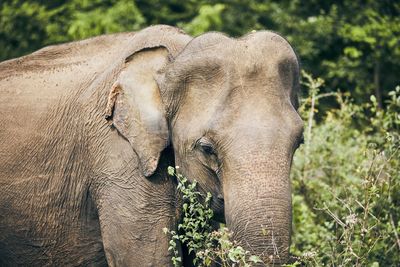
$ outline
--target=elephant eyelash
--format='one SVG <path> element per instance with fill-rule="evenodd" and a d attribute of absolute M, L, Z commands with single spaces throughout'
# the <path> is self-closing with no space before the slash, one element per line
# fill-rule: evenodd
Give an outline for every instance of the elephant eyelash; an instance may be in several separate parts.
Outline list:
<path fill-rule="evenodd" d="M 201 148 L 201 149 L 205 154 L 210 155 L 214 155 L 216 156 L 215 148 L 213 144 L 207 140 L 204 140 L 203 138 L 199 138 L 201 139 L 197 140 L 196 145 Z"/>

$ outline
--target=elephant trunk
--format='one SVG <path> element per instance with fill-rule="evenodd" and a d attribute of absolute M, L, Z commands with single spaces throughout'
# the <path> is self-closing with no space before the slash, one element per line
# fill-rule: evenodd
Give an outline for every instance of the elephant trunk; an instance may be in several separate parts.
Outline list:
<path fill-rule="evenodd" d="M 226 174 L 227 178 L 224 184 L 225 212 L 225 217 L 227 226 L 233 233 L 233 239 L 239 242 L 246 250 L 250 251 L 252 255 L 256 255 L 261 257 L 263 261 L 271 263 L 278 264 L 286 262 L 289 256 L 289 252 L 291 228 L 291 193 L 289 176 L 291 161 L 291 155 L 279 155 L 278 150 L 270 151 L 267 155 L 253 154 L 247 157 L 241 154 L 241 160 L 236 163 L 233 171 Z M 242 159 L 247 159 L 244 163 Z"/>

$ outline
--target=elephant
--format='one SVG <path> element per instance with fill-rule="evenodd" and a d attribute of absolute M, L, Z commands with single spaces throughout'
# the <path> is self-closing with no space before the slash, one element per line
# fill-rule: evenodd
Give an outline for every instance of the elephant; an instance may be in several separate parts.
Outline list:
<path fill-rule="evenodd" d="M 303 123 L 298 111 L 299 77 L 299 60 L 291 45 L 279 34 L 269 31 L 256 31 L 239 38 L 232 38 L 222 33 L 212 32 L 193 37 L 172 26 L 155 25 L 137 32 L 113 34 L 44 48 L 27 56 L 0 63 L 0 215 L 0 265 L 47 266 L 171 266 L 172 251 L 168 251 L 169 237 L 163 233 L 162 228 L 175 229 L 180 219 L 180 202 L 176 187 L 177 181 L 167 174 L 167 166 L 179 166 L 179 172 L 191 180 L 197 180 L 199 191 L 212 193 L 211 205 L 216 221 L 226 223 L 236 241 L 252 253 L 266 259 L 272 255 L 277 264 L 286 262 L 289 256 L 291 228 L 291 188 L 289 175 L 293 156 L 302 139 Z"/>

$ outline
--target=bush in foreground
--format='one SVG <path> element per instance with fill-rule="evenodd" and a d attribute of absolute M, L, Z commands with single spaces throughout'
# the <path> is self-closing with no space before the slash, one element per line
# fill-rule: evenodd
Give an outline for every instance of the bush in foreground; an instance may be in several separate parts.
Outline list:
<path fill-rule="evenodd" d="M 293 223 L 294 227 L 291 251 L 300 257 L 307 266 L 398 266 L 400 262 L 400 162 L 399 158 L 400 140 L 400 86 L 390 93 L 391 98 L 387 101 L 385 110 L 379 109 L 375 98 L 371 96 L 371 102 L 360 106 L 352 104 L 348 97 L 340 93 L 325 95 L 317 94 L 322 81 L 318 82 L 305 74 L 306 85 L 310 90 L 310 96 L 303 101 L 300 111 L 306 121 L 305 134 L 305 143 L 296 154 L 292 170 L 293 188 Z M 333 97 L 339 105 L 338 109 L 329 110 L 322 123 L 316 123 L 314 115 L 318 110 L 318 100 L 322 97 Z"/>

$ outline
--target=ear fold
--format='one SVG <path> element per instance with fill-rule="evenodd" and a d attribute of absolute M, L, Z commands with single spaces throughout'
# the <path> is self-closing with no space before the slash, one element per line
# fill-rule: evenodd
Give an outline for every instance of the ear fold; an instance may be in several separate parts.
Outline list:
<path fill-rule="evenodd" d="M 126 60 L 125 66 L 120 73 L 109 94 L 106 110 L 106 118 L 110 120 L 121 135 L 127 139 L 138 156 L 143 174 L 147 177 L 151 176 L 156 170 L 161 152 L 168 145 L 169 139 L 169 135 L 164 105 L 163 105 L 158 85 L 154 78 L 157 72 L 167 64 L 168 60 L 168 50 L 162 46 L 153 48 L 140 50 L 129 56 Z"/>

